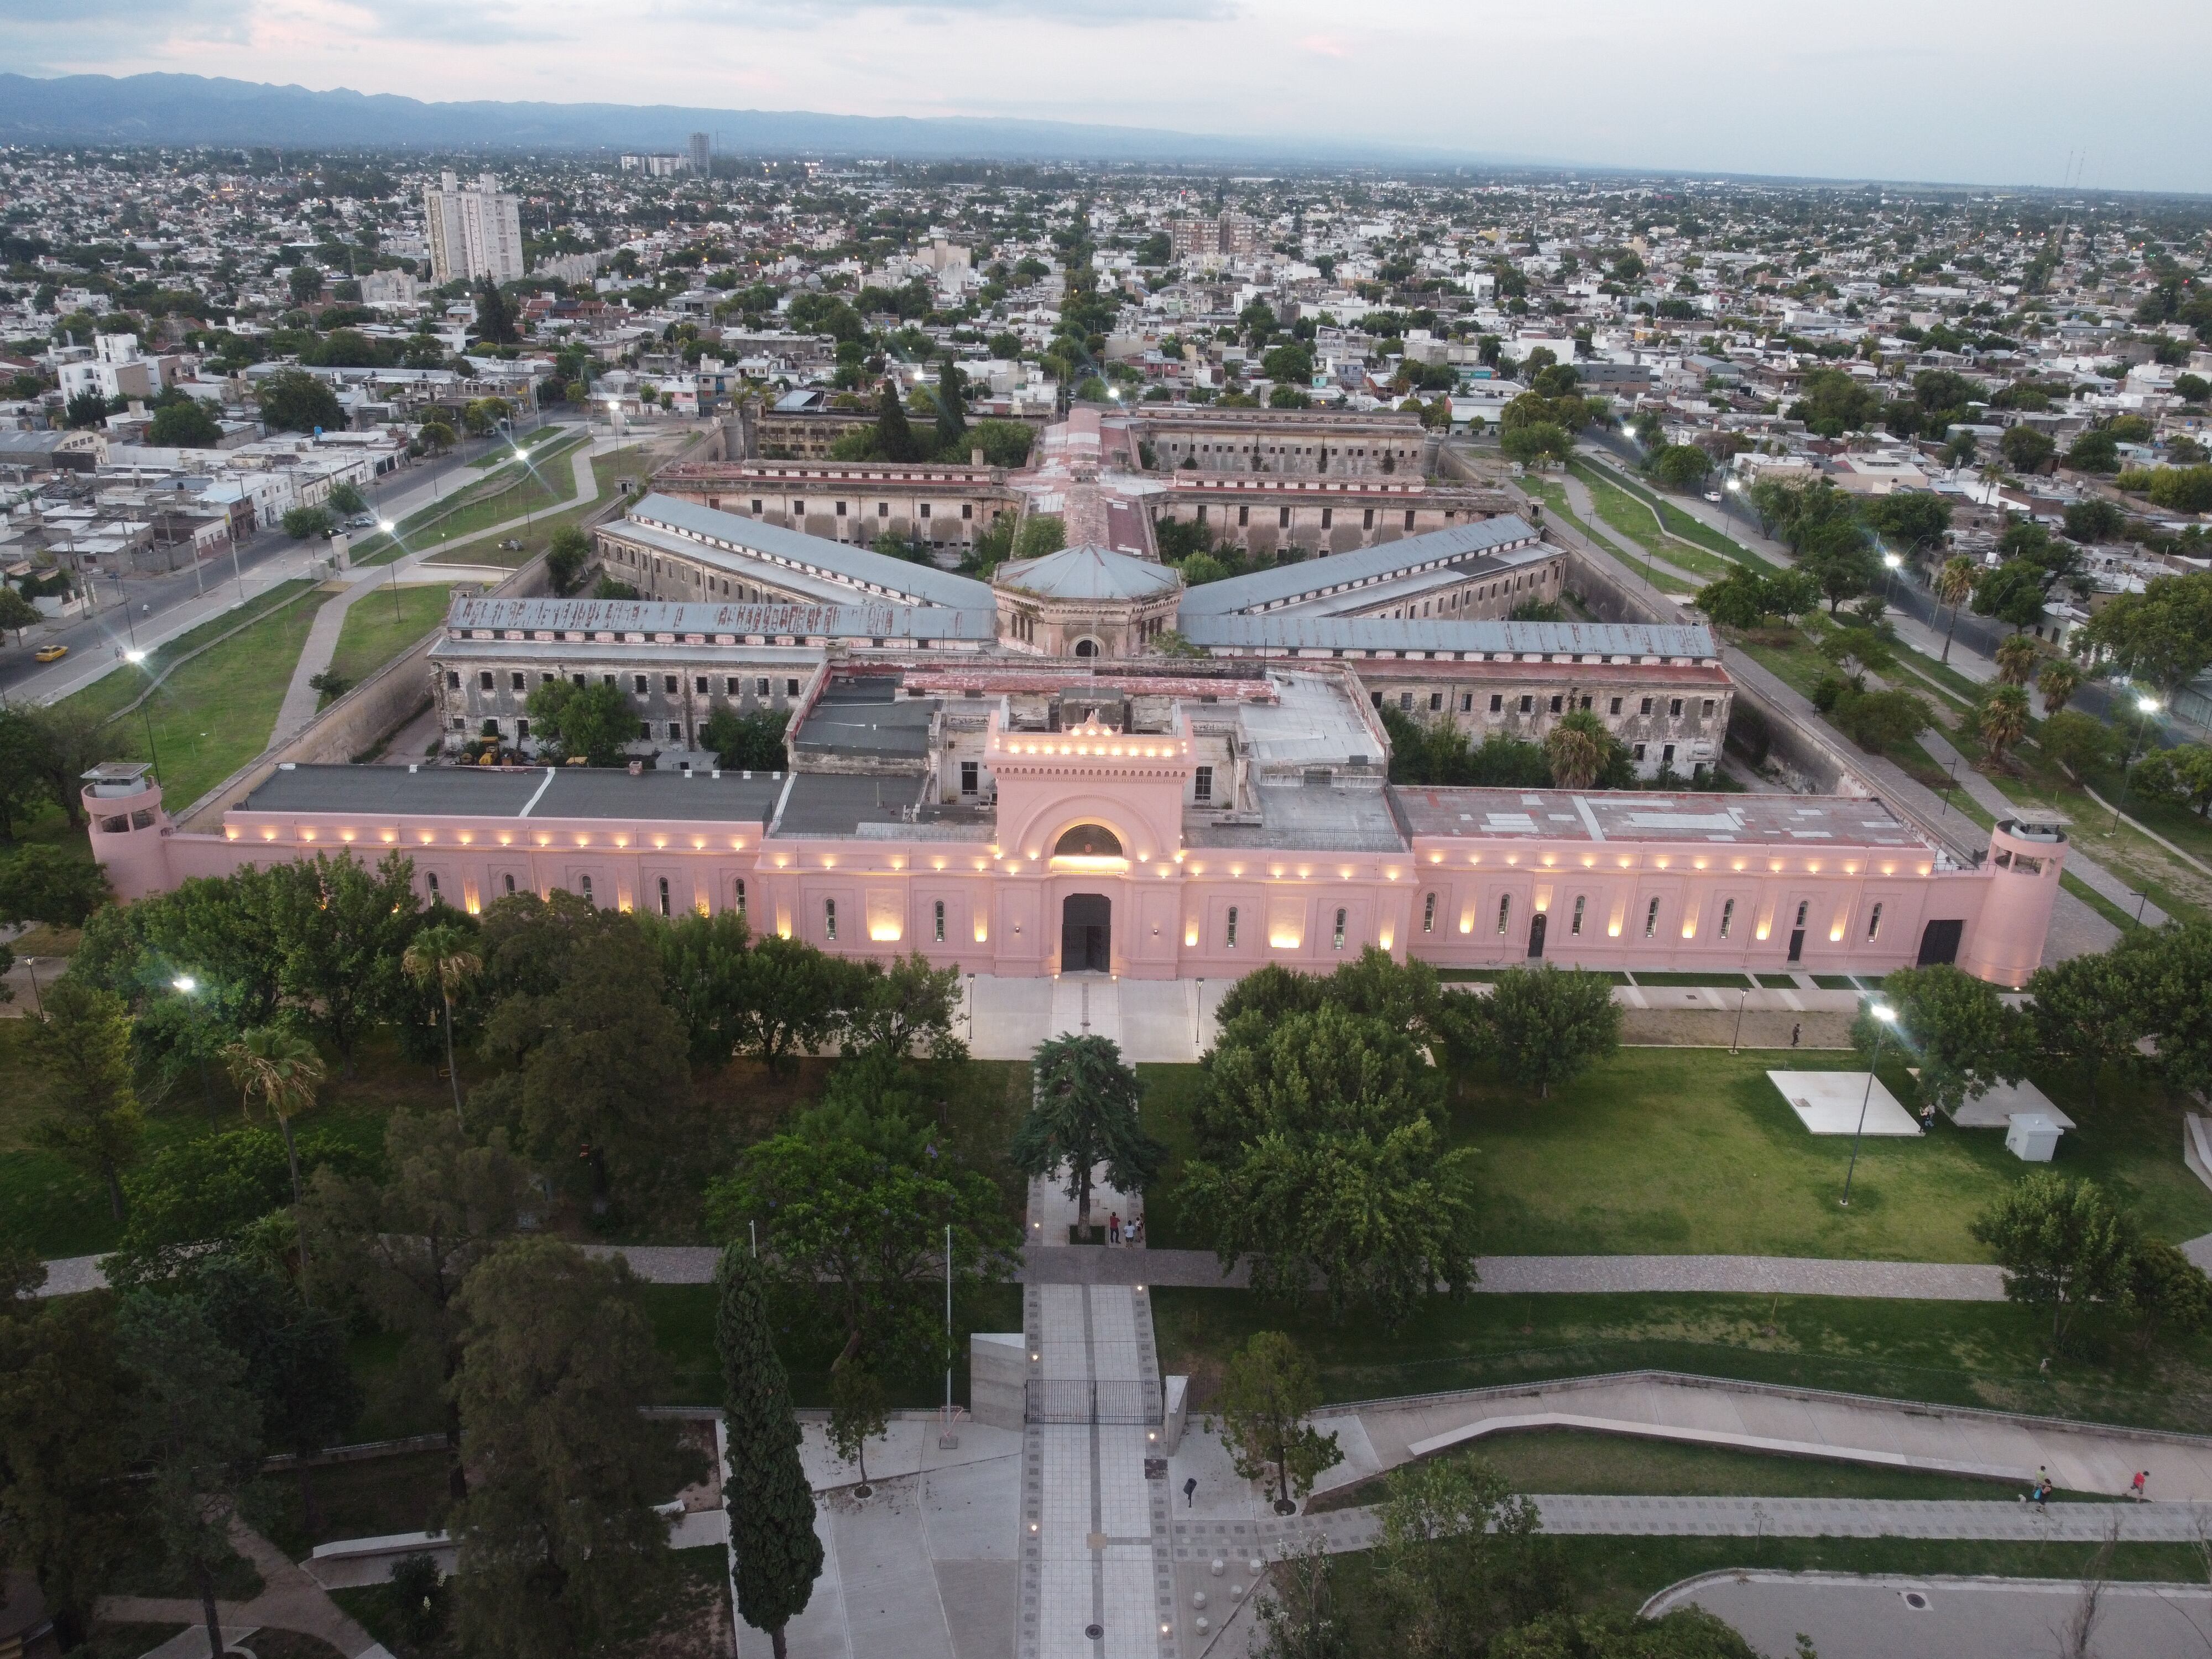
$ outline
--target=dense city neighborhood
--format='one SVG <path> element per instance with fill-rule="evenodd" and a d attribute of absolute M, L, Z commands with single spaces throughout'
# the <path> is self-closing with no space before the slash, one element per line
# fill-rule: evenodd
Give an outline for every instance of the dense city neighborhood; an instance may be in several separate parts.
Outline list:
<path fill-rule="evenodd" d="M 1185 160 L 1019 125 L 923 143 L 729 142 L 702 111 L 629 109 L 620 143 L 556 142 L 548 106 L 469 105 L 516 136 L 483 143 L 185 137 L 192 121 L 273 122 L 230 82 L 162 76 L 132 131 L 0 118 L 0 1659 L 1716 1659 L 2201 1654 L 2212 1589 L 2212 198 L 2095 186 L 1878 182 L 1431 160 Z M 343 123 L 342 95 L 263 86 Z"/>

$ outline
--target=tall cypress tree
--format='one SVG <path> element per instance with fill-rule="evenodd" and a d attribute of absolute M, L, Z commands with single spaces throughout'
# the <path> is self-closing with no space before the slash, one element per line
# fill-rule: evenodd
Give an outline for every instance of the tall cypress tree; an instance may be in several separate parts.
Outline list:
<path fill-rule="evenodd" d="M 738 1613 L 749 1623 L 769 1634 L 776 1659 L 786 1659 L 785 1626 L 806 1607 L 823 1564 L 823 1548 L 814 1530 L 815 1506 L 799 1455 L 800 1437 L 784 1370 L 769 1335 L 764 1271 L 742 1245 L 726 1248 L 718 1266 L 716 1340 L 726 1382 L 725 1417 L 729 1450 L 727 1504 Z"/>
<path fill-rule="evenodd" d="M 964 410 L 965 377 L 955 360 L 948 355 L 940 363 L 937 391 L 938 408 L 935 426 L 939 458 L 950 461 L 963 461 L 968 458 L 960 452 L 967 429 Z"/>
<path fill-rule="evenodd" d="M 920 459 L 921 451 L 904 410 L 895 373 L 885 375 L 879 393 L 875 438 L 878 459 L 896 462 L 909 462 Z"/>

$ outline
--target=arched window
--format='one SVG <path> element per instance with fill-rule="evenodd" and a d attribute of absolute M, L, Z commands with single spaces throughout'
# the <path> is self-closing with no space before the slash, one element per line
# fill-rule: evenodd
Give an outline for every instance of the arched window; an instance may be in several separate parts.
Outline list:
<path fill-rule="evenodd" d="M 836 904 L 835 899 L 824 899 L 824 926 L 826 940 L 835 942 L 837 937 Z"/>
<path fill-rule="evenodd" d="M 434 872 L 427 872 L 425 877 L 428 896 L 434 903 L 440 896 L 440 884 L 438 876 Z"/>
<path fill-rule="evenodd" d="M 1231 906 L 1226 914 L 1225 947 L 1234 949 L 1237 944 L 1238 915 L 1237 907 Z"/>
<path fill-rule="evenodd" d="M 1074 653 L 1075 657 L 1087 659 L 1099 655 L 1098 643 L 1094 640 L 1085 637 L 1075 643 Z"/>
<path fill-rule="evenodd" d="M 504 894 L 507 896 L 514 896 L 516 891 L 516 884 L 513 873 L 507 873 L 502 877 Z"/>
<path fill-rule="evenodd" d="M 595 904 L 595 900 L 592 878 L 587 874 L 580 877 L 580 896 L 587 904 Z"/>
<path fill-rule="evenodd" d="M 1344 949 L 1346 938 L 1347 911 L 1344 908 L 1338 908 L 1334 914 L 1334 948 L 1339 951 Z"/>
<path fill-rule="evenodd" d="M 943 900 L 934 902 L 934 941 L 942 943 L 945 938 L 946 906 Z"/>
<path fill-rule="evenodd" d="M 1873 906 L 1869 917 L 1866 938 L 1869 943 L 1878 939 L 1882 917 L 1883 905 L 1879 902 Z"/>
<path fill-rule="evenodd" d="M 1577 895 L 1574 902 L 1571 923 L 1571 936 L 1578 936 L 1582 934 L 1586 905 L 1586 896 Z"/>
<path fill-rule="evenodd" d="M 1506 934 L 1510 924 L 1510 896 L 1501 896 L 1498 910 L 1497 933 L 1501 936 Z"/>
<path fill-rule="evenodd" d="M 1102 824 L 1085 823 L 1072 827 L 1060 836 L 1054 848 L 1054 856 L 1103 857 L 1116 858 L 1126 856 L 1119 838 Z"/>
<path fill-rule="evenodd" d="M 1653 896 L 1649 902 L 1644 932 L 1645 939 L 1655 937 L 1661 902 L 1658 897 Z"/>
<path fill-rule="evenodd" d="M 734 906 L 741 920 L 745 919 L 747 904 L 746 887 L 745 883 L 741 878 L 734 882 Z"/>
<path fill-rule="evenodd" d="M 665 919 L 671 915 L 671 890 L 668 878 L 664 877 L 658 878 L 657 893 L 659 914 Z"/>
<path fill-rule="evenodd" d="M 1732 898 L 1724 902 L 1718 930 L 1718 938 L 1726 941 L 1730 936 L 1735 901 Z"/>

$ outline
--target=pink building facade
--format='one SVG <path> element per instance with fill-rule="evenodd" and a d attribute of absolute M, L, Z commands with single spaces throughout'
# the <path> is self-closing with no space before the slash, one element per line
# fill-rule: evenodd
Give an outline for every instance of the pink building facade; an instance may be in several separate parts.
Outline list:
<path fill-rule="evenodd" d="M 666 915 L 741 909 L 750 926 L 857 957 L 916 951 L 970 973 L 1019 977 L 1085 971 L 1148 978 L 1235 977 L 1267 963 L 1323 973 L 1370 945 L 1446 969 L 1487 969 L 1532 962 L 1633 970 L 1880 975 L 1897 967 L 1940 961 L 2014 988 L 2039 964 L 2066 848 L 2062 829 L 2008 821 L 1971 868 L 1878 798 L 1364 787 L 1351 835 L 1340 818 L 1300 819 L 1306 799 L 1270 802 L 1258 825 L 1195 822 L 1188 806 L 1198 748 L 1182 710 L 1164 731 L 1121 732 L 1093 721 L 1051 732 L 1011 729 L 994 714 L 985 741 L 997 800 L 976 823 L 869 822 L 824 830 L 789 826 L 795 776 L 534 769 L 312 767 L 283 769 L 226 813 L 219 835 L 177 831 L 141 767 L 110 764 L 87 779 L 94 854 L 125 901 L 248 866 L 329 852 L 370 860 L 404 851 L 422 895 L 474 913 L 507 894 L 565 888 L 597 903 Z"/>

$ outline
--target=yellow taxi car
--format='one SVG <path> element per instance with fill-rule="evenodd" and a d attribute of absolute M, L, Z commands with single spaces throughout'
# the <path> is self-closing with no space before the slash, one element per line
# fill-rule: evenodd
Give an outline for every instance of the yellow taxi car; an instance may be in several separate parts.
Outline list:
<path fill-rule="evenodd" d="M 34 660 L 40 664 L 52 663 L 60 659 L 68 654 L 69 647 L 64 645 L 55 644 L 40 648 L 34 653 Z"/>

